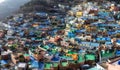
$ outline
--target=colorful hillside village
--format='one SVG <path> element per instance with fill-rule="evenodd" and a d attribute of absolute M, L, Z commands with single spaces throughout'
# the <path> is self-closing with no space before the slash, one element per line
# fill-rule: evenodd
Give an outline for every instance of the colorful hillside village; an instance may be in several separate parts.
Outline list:
<path fill-rule="evenodd" d="M 1 51 L 0 60 L 0 66 L 1 70 L 120 70 L 120 5 L 113 2 L 105 1 L 107 2 L 102 3 L 102 5 L 97 2 L 84 2 L 74 6 L 69 11 L 64 13 L 56 12 L 38 12 L 24 13 L 16 14 L 6 18 L 6 20 L 0 22 L 0 53 Z M 58 8 L 62 8 L 62 5 L 59 5 Z"/>

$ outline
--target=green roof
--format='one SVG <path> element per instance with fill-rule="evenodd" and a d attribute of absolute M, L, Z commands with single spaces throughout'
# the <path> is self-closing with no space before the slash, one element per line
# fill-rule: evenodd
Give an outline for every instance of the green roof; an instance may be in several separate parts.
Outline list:
<path fill-rule="evenodd" d="M 24 54 L 24 56 L 31 56 L 28 54 Z"/>
<path fill-rule="evenodd" d="M 52 65 L 51 63 L 45 63 L 45 69 L 49 69 L 53 66 Z"/>
<path fill-rule="evenodd" d="M 95 55 L 87 54 L 86 56 L 85 54 L 86 60 L 95 60 Z"/>
<path fill-rule="evenodd" d="M 68 64 L 68 62 L 62 62 L 62 66 L 66 67 Z"/>
<path fill-rule="evenodd" d="M 54 62 L 53 65 L 53 67 L 57 67 L 59 64 L 60 63 Z"/>

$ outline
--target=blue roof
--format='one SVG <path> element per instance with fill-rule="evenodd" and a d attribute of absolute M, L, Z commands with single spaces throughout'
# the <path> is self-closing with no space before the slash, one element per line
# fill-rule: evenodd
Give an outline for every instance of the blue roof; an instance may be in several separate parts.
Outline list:
<path fill-rule="evenodd" d="M 112 17 L 107 17 L 106 19 L 109 21 L 114 21 L 116 20 Z"/>
<path fill-rule="evenodd" d="M 49 20 L 47 20 L 42 23 L 46 24 L 50 24 L 52 22 Z"/>
<path fill-rule="evenodd" d="M 74 31 L 80 33 L 81 32 L 85 32 L 87 30 L 82 29 L 84 30 L 76 30 Z"/>
<path fill-rule="evenodd" d="M 120 40 L 117 40 L 118 43 L 120 43 Z"/>
<path fill-rule="evenodd" d="M 95 39 L 98 41 L 110 41 L 112 39 L 108 37 L 100 38 L 99 37 Z"/>
<path fill-rule="evenodd" d="M 91 24 L 94 25 L 103 24 L 99 22 L 95 22 Z"/>
<path fill-rule="evenodd" d="M 90 42 L 81 42 L 81 44 L 90 44 Z"/>
<path fill-rule="evenodd" d="M 3 65 L 7 64 L 9 63 L 5 60 L 0 60 L 0 64 Z"/>
<path fill-rule="evenodd" d="M 81 17 L 82 20 L 87 20 L 89 18 L 85 17 Z"/>
<path fill-rule="evenodd" d="M 35 40 L 34 36 L 32 39 L 31 37 L 31 40 Z"/>
<path fill-rule="evenodd" d="M 42 17 L 43 16 L 47 16 L 47 13 L 43 12 L 39 12 L 35 14 L 38 15 Z"/>
<path fill-rule="evenodd" d="M 86 44 L 90 46 L 97 47 L 101 44 L 97 43 L 89 42 L 81 42 L 81 44 Z"/>
<path fill-rule="evenodd" d="M 120 64 L 120 59 L 118 62 L 119 66 Z"/>
<path fill-rule="evenodd" d="M 120 25 L 118 24 L 107 24 L 107 26 L 115 27 L 119 27 Z"/>
<path fill-rule="evenodd" d="M 120 30 L 116 30 L 116 33 L 120 33 Z"/>
<path fill-rule="evenodd" d="M 109 31 L 108 33 L 109 35 L 116 34 L 116 32 Z"/>
<path fill-rule="evenodd" d="M 107 37 L 105 37 L 106 42 L 107 41 L 111 41 L 111 38 Z"/>
<path fill-rule="evenodd" d="M 98 47 L 100 44 L 98 43 L 91 43 L 90 46 Z"/>
<path fill-rule="evenodd" d="M 120 55 L 120 50 L 117 50 L 116 53 L 116 55 Z"/>
<path fill-rule="evenodd" d="M 98 12 L 99 16 L 104 16 L 108 17 L 110 13 L 111 12 L 105 12 L 101 11 L 103 12 Z"/>
<path fill-rule="evenodd" d="M 59 61 L 60 59 L 60 57 L 54 57 L 50 60 L 55 61 Z"/>
<path fill-rule="evenodd" d="M 112 44 L 112 42 L 105 42 L 106 45 L 108 45 Z"/>
<path fill-rule="evenodd" d="M 43 68 L 44 64 L 43 62 L 39 62 L 35 60 L 33 61 L 31 66 L 34 68 Z"/>

